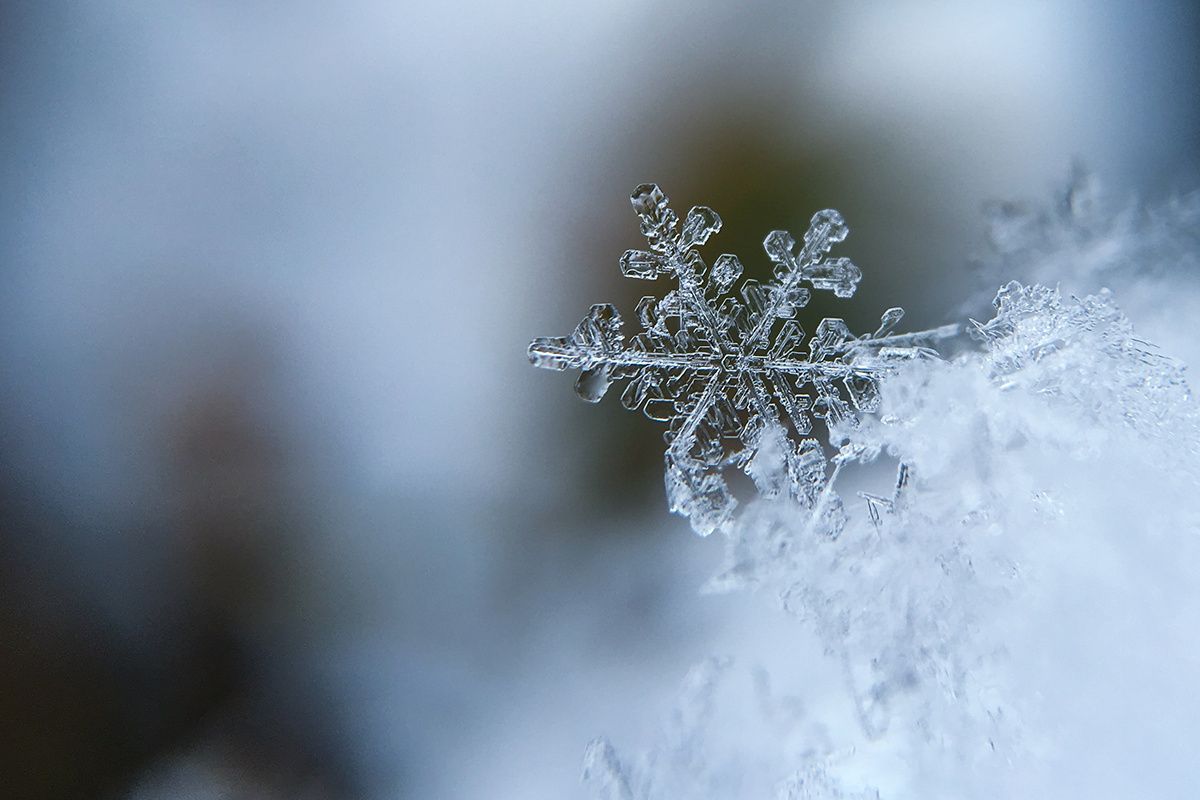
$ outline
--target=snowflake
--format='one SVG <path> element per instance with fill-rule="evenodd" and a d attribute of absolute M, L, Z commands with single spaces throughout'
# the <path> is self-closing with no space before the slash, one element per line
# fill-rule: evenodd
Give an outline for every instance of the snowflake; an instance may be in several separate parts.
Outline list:
<path fill-rule="evenodd" d="M 876 332 L 855 338 L 841 319 L 823 319 L 805 344 L 805 332 L 794 316 L 810 301 L 811 289 L 830 290 L 839 298 L 852 297 L 862 274 L 847 258 L 826 258 L 832 245 L 845 239 L 848 230 L 839 212 L 825 209 L 814 216 L 800 248 L 787 231 L 771 231 L 763 246 L 774 267 L 774 280 L 767 284 L 746 278 L 736 296 L 730 293 L 744 271 L 736 255 L 722 254 L 709 270 L 697 249 L 722 227 L 718 214 L 704 206 L 692 207 L 682 224 L 658 186 L 644 183 L 630 197 L 650 249 L 626 251 L 619 262 L 625 277 L 649 280 L 670 276 L 678 285 L 664 297 L 643 296 L 636 309 L 643 330 L 625 345 L 621 317 L 611 304 L 595 304 L 570 336 L 536 338 L 527 351 L 533 365 L 558 370 L 581 369 L 575 388 L 582 399 L 597 403 L 615 380 L 630 379 L 621 397 L 624 407 L 668 424 L 665 479 L 670 510 L 688 517 L 696 532 L 705 536 L 729 522 L 736 506 L 721 471 L 732 466 L 747 472 L 763 497 L 787 494 L 808 508 L 819 507 L 832 478 L 822 445 L 810 435 L 816 417 L 831 430 L 856 423 L 855 411 L 873 412 L 879 401 L 879 379 L 897 362 L 933 353 L 922 345 L 957 333 L 957 325 L 902 336 L 889 333 L 904 313 L 900 308 L 887 309 Z M 834 456 L 834 473 L 848 454 Z"/>

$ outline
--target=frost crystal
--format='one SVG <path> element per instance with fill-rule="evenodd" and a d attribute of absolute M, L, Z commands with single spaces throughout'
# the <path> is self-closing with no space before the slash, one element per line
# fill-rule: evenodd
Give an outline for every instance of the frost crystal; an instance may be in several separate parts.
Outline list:
<path fill-rule="evenodd" d="M 1076 164 L 1065 189 L 1057 194 L 1052 202 L 1018 201 L 995 202 L 986 206 L 988 251 L 977 259 L 979 290 L 964 308 L 973 313 L 992 300 L 996 286 L 1015 278 L 1026 284 L 1060 285 L 1062 291 L 1082 297 L 1107 286 L 1127 305 L 1146 292 L 1172 285 L 1173 289 L 1158 298 L 1155 310 L 1161 312 L 1161 300 L 1172 295 L 1191 297 L 1200 260 L 1196 245 L 1200 238 L 1200 190 L 1174 196 L 1160 204 L 1144 204 L 1131 200 L 1123 201 L 1106 192 L 1094 174 Z"/>
<path fill-rule="evenodd" d="M 1063 300 L 1058 290 L 1036 285 L 1027 287 L 1014 280 L 1000 290 L 994 302 L 996 317 L 985 325 L 973 321 L 973 335 L 988 345 L 984 362 L 992 378 L 1006 391 L 1018 387 L 1075 407 L 1079 415 L 1104 424 L 1112 431 L 1126 426 L 1146 437 L 1168 437 L 1176 453 L 1187 442 L 1190 452 L 1196 452 L 1190 394 L 1182 363 L 1158 352 L 1154 346 L 1136 336 L 1132 324 L 1114 303 L 1112 292 L 1106 289 L 1082 299 Z"/>
<path fill-rule="evenodd" d="M 832 291 L 838 298 L 852 297 L 862 273 L 847 258 L 827 258 L 832 245 L 845 239 L 848 230 L 839 212 L 826 209 L 815 214 L 800 246 L 787 231 L 771 231 L 763 246 L 774 267 L 774 281 L 764 284 L 746 278 L 735 296 L 732 292 L 744 269 L 735 255 L 722 254 L 709 270 L 697 249 L 722 227 L 720 217 L 708 207 L 694 206 L 681 223 L 657 185 L 643 184 L 630 197 L 650 250 L 628 250 L 619 261 L 625 277 L 649 280 L 670 276 L 678 285 L 664 297 L 644 296 L 636 308 L 642 331 L 625 344 L 621 317 L 611 304 L 596 304 L 570 336 L 536 338 L 527 351 L 533 365 L 558 370 L 581 369 L 575 391 L 588 402 L 598 402 L 615 380 L 630 379 L 620 399 L 625 407 L 666 423 L 665 481 L 670 509 L 687 517 L 698 534 L 706 535 L 730 522 L 736 504 L 721 473 L 727 466 L 745 470 L 764 497 L 789 495 L 808 508 L 818 507 L 828 485 L 826 459 L 819 441 L 809 436 L 815 416 L 831 428 L 856 422 L 855 411 L 874 411 L 878 403 L 880 377 L 896 364 L 931 353 L 924 345 L 957 333 L 957 325 L 899 336 L 890 332 L 904 313 L 899 307 L 887 310 L 876 332 L 854 337 L 842 319 L 823 319 L 809 338 L 794 316 L 808 303 L 812 289 Z"/>
<path fill-rule="evenodd" d="M 1005 213 L 1015 227 L 996 249 L 1020 279 L 1000 286 L 989 321 L 972 326 L 975 340 L 950 361 L 923 357 L 915 336 L 834 337 L 836 350 L 825 349 L 826 319 L 798 356 L 798 341 L 772 356 L 792 319 L 764 311 L 797 284 L 849 293 L 858 272 L 819 265 L 828 249 L 831 211 L 819 216 L 794 262 L 779 259 L 775 283 L 741 292 L 743 312 L 722 310 L 742 271 L 731 255 L 717 260 L 706 279 L 686 235 L 673 240 L 676 251 L 626 255 L 641 277 L 682 271 L 696 288 L 643 302 L 642 310 L 672 309 L 644 320 L 643 347 L 625 349 L 616 327 L 604 353 L 586 321 L 572 338 L 536 341 L 530 355 L 558 358 L 557 366 L 596 371 L 609 380 L 667 374 L 645 398 L 681 400 L 668 437 L 668 475 L 699 459 L 701 437 L 680 441 L 696 402 L 692 382 L 731 402 L 738 419 L 722 420 L 743 449 L 704 464 L 702 478 L 734 463 L 767 490 L 723 529 L 728 557 L 708 591 L 754 589 L 774 596 L 817 637 L 811 644 L 772 635 L 757 653 L 780 657 L 772 673 L 790 679 L 788 714 L 778 714 L 766 678 L 748 703 L 744 676 L 760 667 L 741 657 L 728 670 L 712 661 L 688 674 L 678 711 L 651 748 L 624 759 L 603 739 L 588 749 L 587 780 L 597 797 L 625 800 L 712 800 L 773 796 L 780 800 L 921 800 L 1162 796 L 1197 782 L 1192 751 L 1200 733 L 1195 667 L 1200 649 L 1200 502 L 1200 411 L 1180 363 L 1144 341 L 1106 288 L 1071 293 L 1073 286 L 1111 281 L 1149 323 L 1190 347 L 1200 284 L 1185 267 L 1199 263 L 1200 194 L 1113 218 L 1093 203 L 1082 184 L 1055 215 Z M 811 391 L 829 429 L 831 449 L 808 438 L 781 395 L 777 374 L 790 392 Z M 833 481 L 852 482 L 866 506 L 841 508 Z M 726 325 L 709 337 L 693 301 Z M 899 466 L 895 482 L 869 460 L 883 454 Z M 850 383 L 864 373 L 871 380 L 867 402 Z M 671 345 L 675 366 L 649 358 Z M 716 215 L 699 210 L 693 214 L 715 231 Z M 668 239 L 648 223 L 652 246 Z M 757 309 L 749 301 L 758 291 L 768 299 Z"/>

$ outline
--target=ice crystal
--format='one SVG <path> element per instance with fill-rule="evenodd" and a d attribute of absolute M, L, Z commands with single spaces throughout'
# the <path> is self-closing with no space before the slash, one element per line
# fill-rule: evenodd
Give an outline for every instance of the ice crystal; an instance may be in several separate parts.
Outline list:
<path fill-rule="evenodd" d="M 1129 425 L 1143 432 L 1161 433 L 1176 417 L 1190 395 L 1181 362 L 1158 353 L 1153 346 L 1136 336 L 1132 324 L 1114 303 L 1112 292 L 1106 289 L 1082 299 L 1063 300 L 1058 290 L 1036 285 L 1027 287 L 1014 280 L 1000 290 L 995 300 L 996 317 L 985 325 L 973 321 L 973 335 L 987 343 L 986 363 L 991 374 L 1005 389 L 1020 385 L 1039 394 L 1068 399 L 1082 412 L 1114 425 Z"/>
<path fill-rule="evenodd" d="M 808 714 L 780 724 L 771 706 L 745 702 L 745 694 L 721 693 L 745 668 L 684 685 L 705 687 L 699 714 L 677 714 L 653 748 L 624 759 L 603 740 L 589 750 L 589 783 L 600 796 L 633 799 L 768 797 L 791 800 L 1165 796 L 1196 781 L 1190 756 L 1200 732 L 1194 668 L 1200 648 L 1200 594 L 1194 590 L 1200 555 L 1200 413 L 1180 363 L 1141 339 L 1107 288 L 1069 294 L 1050 280 L 1003 283 L 987 322 L 973 323 L 972 338 L 952 360 L 905 357 L 874 372 L 874 413 L 828 418 L 828 449 L 815 448 L 808 484 L 821 490 L 808 506 L 765 497 L 752 502 L 726 526 L 727 562 L 707 589 L 765 589 L 817 636 L 812 654 L 789 642 L 773 673 L 800 679 L 790 695 Z M 1005 213 L 1015 225 L 1003 247 L 1019 277 L 1061 272 L 1067 285 L 1111 280 L 1140 305 L 1139 317 L 1164 330 L 1163 309 L 1178 307 L 1176 344 L 1193 339 L 1200 286 L 1181 267 L 1197 262 L 1196 195 L 1116 218 L 1099 209 L 1083 182 L 1056 215 Z M 789 460 L 805 443 L 782 416 L 762 426 L 752 455 L 737 464 L 759 482 L 794 469 Z M 842 466 L 883 455 L 899 463 L 894 483 L 875 465 L 847 474 L 867 503 L 841 508 L 833 484 Z M 854 368 L 864 363 L 851 351 L 831 363 Z M 708 280 L 730 285 L 729 271 L 714 269 Z M 830 705 L 841 688 L 846 704 Z"/>
<path fill-rule="evenodd" d="M 997 285 L 1015 278 L 1025 284 L 1057 285 L 1069 293 L 1083 297 L 1106 287 L 1120 296 L 1127 307 L 1147 291 L 1160 295 L 1164 282 L 1173 288 L 1165 295 L 1192 296 L 1200 260 L 1196 245 L 1200 238 L 1200 190 L 1173 196 L 1157 205 L 1119 199 L 1105 190 L 1095 174 L 1076 164 L 1065 186 L 1050 202 L 1033 200 L 993 202 L 985 206 L 987 252 L 976 259 L 979 284 L 974 297 L 964 306 L 970 314 L 991 300 Z"/>
<path fill-rule="evenodd" d="M 1102 629 L 1134 605 L 1147 552 L 1171 555 L 1179 572 L 1168 571 L 1175 608 L 1166 613 L 1168 630 L 1200 616 L 1190 568 L 1200 562 L 1200 513 L 1188 502 L 1200 480 L 1200 416 L 1178 364 L 1139 339 L 1109 292 L 1075 299 L 1048 287 L 1012 282 L 996 296 L 994 318 L 974 325 L 978 344 L 952 361 L 914 359 L 900 366 L 880 385 L 879 412 L 836 430 L 834 443 L 855 454 L 887 452 L 902 464 L 893 487 L 858 509 L 849 508 L 835 538 L 811 510 L 769 500 L 752 503 L 727 530 L 727 562 L 709 589 L 757 588 L 775 596 L 813 632 L 841 675 L 856 733 L 847 735 L 838 714 L 790 726 L 786 735 L 763 735 L 771 720 L 740 711 L 738 739 L 755 741 L 754 749 L 714 740 L 678 756 L 674 741 L 700 742 L 731 724 L 719 703 L 709 723 L 702 715 L 683 740 L 669 729 L 651 755 L 620 760 L 608 745 L 605 775 L 625 776 L 630 800 L 770 796 L 745 790 L 766 769 L 779 800 L 862 800 L 918 798 L 1068 796 L 1042 785 L 1048 756 L 1065 745 L 1055 726 L 1078 722 L 1064 703 L 1046 701 L 1050 685 L 1067 694 L 1080 676 L 1049 671 L 1028 674 L 1029 655 L 1079 626 Z M 1108 610 L 1051 623 L 1079 601 L 1058 591 L 1097 582 L 1103 589 L 1090 599 Z M 830 686 L 817 683 L 805 699 L 827 698 Z M 831 740 L 821 730 L 824 723 L 843 732 Z"/>
<path fill-rule="evenodd" d="M 831 428 L 856 422 L 856 411 L 873 412 L 878 404 L 880 378 L 898 363 L 932 353 L 925 345 L 957 332 L 957 325 L 903 335 L 890 332 L 903 315 L 902 308 L 887 309 L 876 332 L 855 337 L 842 319 L 824 318 L 809 337 L 795 317 L 816 290 L 832 291 L 839 299 L 852 296 L 862 275 L 849 259 L 827 257 L 833 245 L 844 240 L 849 230 L 836 210 L 815 213 L 799 247 L 788 231 L 771 231 L 762 244 L 774 267 L 771 283 L 747 279 L 733 292 L 744 270 L 736 255 L 722 254 L 709 269 L 697 249 L 722 228 L 720 217 L 709 207 L 694 206 L 681 222 L 656 184 L 643 184 L 630 197 L 650 250 L 628 250 L 619 261 L 624 276 L 639 279 L 673 278 L 677 285 L 663 297 L 645 296 L 636 308 L 642 330 L 626 344 L 620 315 L 611 304 L 595 304 L 570 336 L 536 338 L 527 351 L 533 365 L 557 370 L 580 369 L 575 391 L 586 401 L 598 403 L 613 382 L 628 378 L 621 404 L 667 424 L 664 476 L 670 509 L 689 518 L 694 529 L 703 536 L 730 523 L 736 505 L 721 471 L 732 466 L 747 472 L 763 497 L 788 495 L 809 509 L 827 505 L 828 463 L 821 444 L 811 435 L 814 417 Z"/>
<path fill-rule="evenodd" d="M 774 504 L 757 504 L 730 533 L 726 568 L 709 586 L 718 589 L 765 587 L 812 627 L 841 667 L 860 730 L 870 746 L 902 745 L 904 762 L 924 782 L 922 790 L 897 796 L 1029 796 L 1013 787 L 1035 778 L 1055 726 L 1008 653 L 1027 644 L 1010 636 L 1046 614 L 1054 582 L 1097 580 L 1095 554 L 1112 549 L 1130 559 L 1151 546 L 1175 551 L 1184 563 L 1195 563 L 1197 518 L 1188 508 L 1173 507 L 1172 499 L 1189 496 L 1200 482 L 1200 420 L 1180 364 L 1139 339 L 1109 292 L 1066 299 L 1054 288 L 1010 282 L 998 292 L 993 320 L 973 325 L 982 346 L 950 362 L 915 362 L 897 371 L 882 387 L 879 413 L 847 433 L 847 443 L 863 451 L 885 451 L 901 461 L 900 477 L 889 496 L 868 496 L 867 514 L 849 519 L 837 538 L 811 536 L 811 520 Z M 1134 506 L 1134 524 L 1113 515 Z M 1194 614 L 1193 600 L 1178 600 Z"/>

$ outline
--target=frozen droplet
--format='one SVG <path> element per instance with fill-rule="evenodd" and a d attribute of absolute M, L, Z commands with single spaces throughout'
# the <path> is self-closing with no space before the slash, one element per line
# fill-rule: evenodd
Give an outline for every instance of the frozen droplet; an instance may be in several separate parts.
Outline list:
<path fill-rule="evenodd" d="M 575 385 L 575 391 L 582 399 L 595 404 L 603 397 L 612 381 L 611 374 L 611 367 L 606 364 L 601 366 L 582 371 Z"/>
<path fill-rule="evenodd" d="M 631 195 L 631 200 L 635 213 L 642 217 L 658 217 L 667 206 L 668 199 L 655 183 L 646 183 L 638 186 Z"/>

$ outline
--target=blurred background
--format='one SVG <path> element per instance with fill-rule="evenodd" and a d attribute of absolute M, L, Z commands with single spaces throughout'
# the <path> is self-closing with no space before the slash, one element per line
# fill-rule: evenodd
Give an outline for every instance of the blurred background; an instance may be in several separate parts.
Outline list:
<path fill-rule="evenodd" d="M 1051 197 L 1082 161 L 1117 195 L 1158 199 L 1200 184 L 1200 10 L 1186 0 L 822 2 L 402 2 L 49 1 L 0 5 L 0 759 L 3 793 L 15 797 L 578 797 L 582 748 L 595 733 L 631 737 L 654 721 L 689 665 L 707 653 L 774 636 L 768 605 L 696 594 L 721 552 L 665 511 L 660 427 L 607 398 L 595 408 L 577 400 L 568 376 L 531 369 L 524 352 L 533 336 L 568 334 L 593 302 L 614 302 L 628 320 L 640 295 L 661 288 L 621 279 L 616 259 L 640 240 L 627 195 L 641 181 L 659 182 L 678 211 L 709 204 L 726 222 L 705 253 L 736 252 L 751 274 L 767 273 L 761 238 L 775 227 L 801 234 L 815 210 L 839 208 L 852 232 L 840 247 L 865 273 L 854 302 L 813 306 L 868 331 L 888 306 L 903 305 L 910 328 L 942 323 L 974 290 L 970 258 L 984 246 L 981 204 L 998 198 Z"/>

